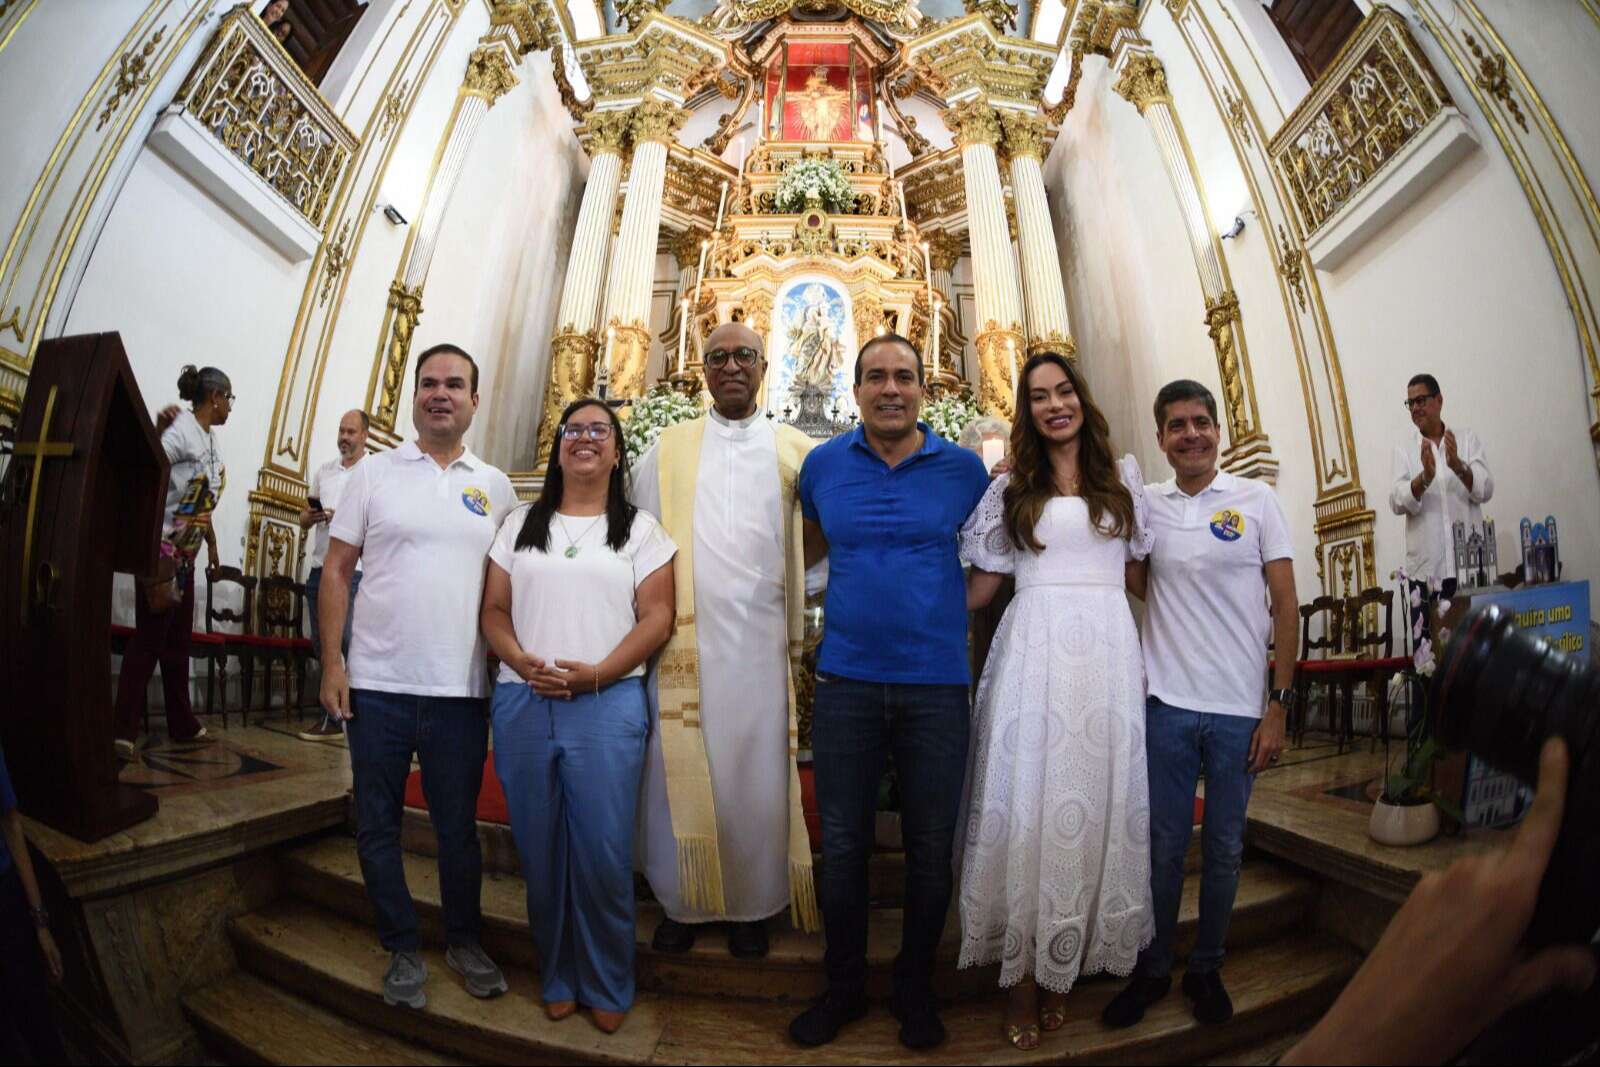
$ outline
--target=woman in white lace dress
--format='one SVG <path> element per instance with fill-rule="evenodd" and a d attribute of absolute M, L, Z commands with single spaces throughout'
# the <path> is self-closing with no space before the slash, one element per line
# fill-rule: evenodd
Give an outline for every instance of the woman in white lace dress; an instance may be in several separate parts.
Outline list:
<path fill-rule="evenodd" d="M 961 967 L 1001 963 L 1000 986 L 1011 988 L 1004 1027 L 1009 1042 L 1024 1050 L 1038 1047 L 1040 1030 L 1063 1026 L 1065 995 L 1081 974 L 1131 974 L 1140 949 L 1151 941 L 1149 813 L 1144 733 L 1145 682 L 1138 634 L 1125 597 L 1125 569 L 1150 551 L 1142 476 L 1132 455 L 1113 460 L 1107 425 L 1078 372 L 1061 357 L 1046 352 L 1030 359 L 1020 374 L 1010 473 L 997 478 L 961 532 L 961 557 L 969 565 L 969 609 L 987 605 L 1006 574 L 1015 574 L 1016 593 L 999 625 L 977 691 L 966 833 L 960 889 Z"/>

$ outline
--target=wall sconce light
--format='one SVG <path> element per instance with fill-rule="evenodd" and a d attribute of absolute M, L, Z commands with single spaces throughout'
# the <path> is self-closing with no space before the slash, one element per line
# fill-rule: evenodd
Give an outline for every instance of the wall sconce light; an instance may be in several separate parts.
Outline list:
<path fill-rule="evenodd" d="M 1245 220 L 1247 216 L 1252 218 L 1256 217 L 1256 212 L 1252 209 L 1247 209 L 1235 217 L 1230 227 L 1219 235 L 1224 240 L 1236 238 L 1244 231 L 1246 224 Z"/>
<path fill-rule="evenodd" d="M 407 220 L 401 212 L 392 204 L 388 204 L 383 207 L 383 213 L 386 219 L 392 224 L 398 226 L 403 226 L 407 225 Z"/>

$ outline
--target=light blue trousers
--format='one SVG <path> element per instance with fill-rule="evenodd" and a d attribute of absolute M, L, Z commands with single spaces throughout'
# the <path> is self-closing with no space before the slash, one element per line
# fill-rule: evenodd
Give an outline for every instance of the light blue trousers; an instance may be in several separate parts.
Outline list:
<path fill-rule="evenodd" d="M 632 871 L 637 804 L 645 754 L 648 714 L 642 678 L 629 678 L 595 694 L 575 696 L 571 701 L 543 699 L 522 682 L 498 684 L 491 705 L 495 769 L 504 789 L 527 892 L 529 920 L 539 954 L 544 1001 L 576 1001 L 591 1008 L 626 1012 L 635 998 L 635 908 Z"/>

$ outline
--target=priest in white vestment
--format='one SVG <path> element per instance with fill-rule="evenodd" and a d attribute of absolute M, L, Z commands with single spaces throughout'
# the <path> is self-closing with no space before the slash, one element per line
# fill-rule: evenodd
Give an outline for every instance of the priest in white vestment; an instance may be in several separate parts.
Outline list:
<path fill-rule="evenodd" d="M 646 760 L 638 836 L 644 871 L 667 916 L 653 938 L 657 951 L 684 952 L 692 946 L 699 924 L 729 922 L 729 952 L 744 959 L 764 956 L 768 946 L 765 921 L 793 905 L 796 925 L 818 928 L 809 843 L 801 810 L 796 767 L 791 661 L 798 661 L 805 578 L 794 481 L 811 441 L 802 432 L 770 420 L 756 405 L 765 366 L 762 338 L 740 323 L 719 326 L 706 340 L 704 365 L 714 409 L 705 417 L 669 427 L 633 468 L 633 503 L 659 519 L 682 548 L 675 563 L 679 588 L 675 633 L 649 677 L 652 727 Z"/>

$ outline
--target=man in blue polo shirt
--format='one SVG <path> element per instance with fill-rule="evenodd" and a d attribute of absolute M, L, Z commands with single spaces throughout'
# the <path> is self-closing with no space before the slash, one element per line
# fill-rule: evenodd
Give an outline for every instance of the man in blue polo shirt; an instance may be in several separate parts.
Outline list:
<path fill-rule="evenodd" d="M 895 963 L 892 1011 L 901 1022 L 900 1039 L 910 1049 L 930 1048 L 945 1038 L 930 981 L 953 888 L 952 849 L 966 767 L 969 726 L 965 586 L 957 551 L 957 532 L 988 486 L 984 466 L 975 454 L 943 440 L 917 419 L 923 395 L 923 364 L 909 340 L 887 333 L 865 343 L 855 365 L 855 390 L 862 426 L 811 451 L 798 478 L 809 566 L 827 554 L 830 570 L 812 728 L 815 780 L 823 842 L 819 894 L 826 936 L 827 995 L 791 1022 L 790 1035 L 805 1046 L 831 1042 L 842 1025 L 865 1015 L 869 858 L 873 844 L 877 790 L 891 750 L 898 770 L 906 861 L 906 882 L 901 951 Z"/>

